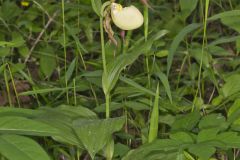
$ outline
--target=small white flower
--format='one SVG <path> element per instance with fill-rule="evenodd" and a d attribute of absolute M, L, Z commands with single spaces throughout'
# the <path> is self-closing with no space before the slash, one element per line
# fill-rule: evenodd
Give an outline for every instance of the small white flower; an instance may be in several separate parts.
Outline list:
<path fill-rule="evenodd" d="M 113 21 L 116 26 L 123 30 L 132 30 L 138 28 L 142 25 L 144 20 L 143 21 L 143 16 L 139 10 L 134 6 L 131 6 L 122 8 L 121 4 L 113 3 L 111 5 L 111 16 Z"/>

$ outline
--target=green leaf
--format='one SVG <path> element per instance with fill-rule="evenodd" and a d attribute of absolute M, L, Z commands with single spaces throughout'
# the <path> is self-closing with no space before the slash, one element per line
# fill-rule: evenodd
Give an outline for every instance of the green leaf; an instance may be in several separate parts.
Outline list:
<path fill-rule="evenodd" d="M 74 71 L 76 64 L 76 58 L 74 58 L 69 66 L 64 78 L 66 78 L 64 79 L 68 82 L 72 75 Z"/>
<path fill-rule="evenodd" d="M 170 135 L 170 139 L 171 139 L 185 143 L 194 143 L 193 137 L 188 132 L 184 132 L 180 131 L 181 132 L 171 133 Z"/>
<path fill-rule="evenodd" d="M 107 62 L 114 61 L 115 57 L 120 54 L 121 48 L 120 49 L 121 45 L 122 44 L 118 44 L 118 46 L 117 46 L 109 40 L 109 41 L 106 42 L 105 46 L 105 50 L 106 60 Z M 117 39 L 118 42 L 116 43 L 120 43 L 120 41 L 121 40 Z"/>
<path fill-rule="evenodd" d="M 143 110 L 148 110 L 151 108 L 149 106 L 143 103 L 138 102 L 134 101 L 128 101 L 124 103 L 125 106 L 134 110 L 140 110 L 138 111 Z"/>
<path fill-rule="evenodd" d="M 187 0 L 180 0 L 180 2 L 181 12 L 184 20 L 189 16 L 196 7 L 198 3 L 198 0 L 189 0 L 191 1 Z"/>
<path fill-rule="evenodd" d="M 159 102 L 158 104 L 159 100 L 159 83 L 157 86 L 155 97 L 153 108 L 151 113 L 150 122 L 149 133 L 148 142 L 151 142 L 157 138 L 158 134 L 158 130 L 159 116 Z"/>
<path fill-rule="evenodd" d="M 158 51 L 156 54 L 155 52 L 156 57 L 159 57 L 160 58 L 168 56 L 169 52 L 168 50 L 162 50 Z"/>
<path fill-rule="evenodd" d="M 19 46 L 18 50 L 22 57 L 23 56 L 25 58 L 28 56 L 29 52 L 29 48 L 25 45 L 24 45 L 20 47 Z"/>
<path fill-rule="evenodd" d="M 76 135 L 75 130 L 74 130 L 72 125 L 71 124 L 71 119 L 63 115 L 64 116 L 59 115 L 55 115 L 55 116 L 52 114 L 45 114 L 45 116 L 40 116 L 42 117 L 37 118 L 38 120 L 51 126 L 59 130 L 60 133 L 56 135 L 53 135 L 52 137 L 54 140 L 59 142 L 62 143 L 70 145 L 78 146 L 80 148 L 84 148 L 82 142 L 80 141 L 78 136 Z"/>
<path fill-rule="evenodd" d="M 185 160 L 185 155 L 184 157 L 183 151 L 179 151 L 177 156 L 176 160 Z"/>
<path fill-rule="evenodd" d="M 229 76 L 225 79 L 226 83 L 223 85 L 222 89 L 223 95 L 224 97 L 228 97 L 239 92 L 240 90 L 240 83 L 238 82 L 240 78 L 240 74 L 234 74 L 230 76 Z"/>
<path fill-rule="evenodd" d="M 240 99 L 236 99 L 234 102 L 234 104 L 229 108 L 228 112 L 227 116 L 228 115 L 229 118 L 232 114 L 233 116 L 235 112 L 236 113 L 239 109 L 240 111 Z"/>
<path fill-rule="evenodd" d="M 9 116 L 17 116 L 27 118 L 32 118 L 42 113 L 42 111 L 38 110 L 29 109 L 19 108 L 1 107 L 0 110 L 0 117 L 2 117 L 2 118 L 6 116 L 6 117 Z"/>
<path fill-rule="evenodd" d="M 232 129 L 239 131 L 240 121 L 240 117 L 239 119 L 240 113 L 240 99 L 236 99 L 230 108 L 229 108 L 227 116 L 227 118 L 228 116 L 227 121 L 229 124 L 233 123 L 231 127 L 232 127 Z"/>
<path fill-rule="evenodd" d="M 149 154 L 154 155 L 154 153 L 159 154 L 160 151 L 160 153 L 164 153 L 166 152 L 167 154 L 176 153 L 177 153 L 182 144 L 185 144 L 183 143 L 175 140 L 167 139 L 158 139 L 152 142 L 153 143 L 148 143 L 134 150 L 131 150 L 124 158 L 123 156 L 123 160 L 143 160 L 148 159 L 147 157 Z M 176 159 L 177 155 L 177 154 L 174 156 L 176 157 L 171 159 Z"/>
<path fill-rule="evenodd" d="M 14 43 L 13 42 L 1 41 L 0 42 L 0 46 L 3 47 L 13 47 L 14 45 Z"/>
<path fill-rule="evenodd" d="M 130 79 L 126 77 L 120 76 L 119 79 L 124 82 L 131 86 L 132 86 L 140 91 L 144 93 L 146 93 L 150 95 L 155 96 L 155 93 L 153 91 L 146 88 L 137 83 L 131 79 Z"/>
<path fill-rule="evenodd" d="M 122 54 L 116 57 L 115 60 L 107 64 L 107 73 L 103 73 L 102 80 L 102 85 L 105 95 L 109 94 L 110 92 L 114 87 L 118 80 L 120 74 L 123 69 L 134 62 L 141 54 L 145 54 L 150 51 L 151 48 L 154 41 L 155 41 L 162 37 L 168 33 L 168 31 L 164 30 L 162 30 L 152 35 L 147 42 L 143 42 L 143 39 L 135 44 L 132 48 L 127 51 L 130 52 L 126 54 Z"/>
<path fill-rule="evenodd" d="M 115 150 L 114 153 L 114 157 L 120 156 L 121 157 L 125 155 L 130 149 L 128 146 L 120 143 L 118 143 L 114 145 Z"/>
<path fill-rule="evenodd" d="M 173 131 L 178 130 L 185 130 L 189 131 L 193 129 L 196 125 L 200 119 L 200 113 L 198 111 L 194 111 L 194 112 L 189 113 L 185 115 L 183 115 L 180 117 L 178 117 L 172 125 L 172 129 Z"/>
<path fill-rule="evenodd" d="M 114 141 L 112 138 L 108 140 L 104 148 L 103 147 L 104 156 L 105 158 L 111 160 L 109 159 L 113 159 L 114 149 Z"/>
<path fill-rule="evenodd" d="M 50 77 L 55 69 L 57 64 L 56 63 L 56 59 L 54 54 L 55 52 L 53 48 L 48 45 L 46 46 L 48 47 L 44 48 L 44 50 L 45 54 L 41 54 L 40 59 L 40 68 L 43 73 L 46 77 Z"/>
<path fill-rule="evenodd" d="M 233 10 L 229 11 L 225 11 L 221 13 L 215 15 L 209 18 L 208 20 L 212 21 L 214 20 L 221 19 L 221 22 L 225 25 L 226 25 L 231 28 L 235 30 L 240 33 L 240 21 L 239 23 L 240 10 Z"/>
<path fill-rule="evenodd" d="M 17 38 L 12 41 L 0 41 L 0 46 L 3 47 L 20 47 L 21 46 L 26 42 L 22 39 L 24 38 L 19 37 Z"/>
<path fill-rule="evenodd" d="M 49 156 L 46 153 L 41 147 L 39 147 L 41 146 L 31 139 L 26 137 L 15 135 L 1 135 L 0 138 L 0 153 L 9 160 L 50 160 Z"/>
<path fill-rule="evenodd" d="M 124 116 L 119 118 L 113 118 L 101 120 L 85 120 L 81 119 L 73 121 L 73 127 L 76 132 L 76 133 L 86 149 L 89 153 L 93 160 L 95 155 L 100 150 L 101 150 L 112 137 L 111 138 L 112 134 L 113 133 L 121 129 L 125 120 Z"/>
<path fill-rule="evenodd" d="M 168 152 L 170 153 L 164 152 L 157 152 L 159 153 L 151 154 L 147 155 L 146 157 L 141 160 L 147 160 L 145 159 L 150 160 L 178 160 L 177 157 L 178 159 L 177 155 L 178 157 L 178 152 Z"/>
<path fill-rule="evenodd" d="M 88 52 L 80 42 L 78 37 L 76 36 L 72 30 L 74 29 L 70 28 L 71 27 L 67 24 L 65 24 L 65 26 L 67 30 L 70 34 L 74 40 L 76 44 L 77 50 L 78 51 L 80 55 L 82 60 L 83 60 L 82 54 L 81 50 L 82 51 L 85 53 L 87 53 Z M 98 0 L 96 1 L 100 1 L 102 0 Z"/>
<path fill-rule="evenodd" d="M 201 120 L 199 124 L 199 128 L 202 129 L 206 129 L 219 127 L 219 128 L 224 126 L 226 120 L 225 117 L 220 114 L 210 114 L 205 116 L 201 119 Z"/>
<path fill-rule="evenodd" d="M 170 126 L 172 125 L 175 120 L 175 116 L 174 116 L 170 114 L 166 114 L 168 115 L 161 115 L 159 118 L 159 122 L 162 123 L 166 124 Z"/>
<path fill-rule="evenodd" d="M 16 4 L 14 1 L 3 1 L 5 2 L 1 4 L 0 15 L 0 17 L 4 19 L 4 20 L 8 22 L 9 21 L 18 16 L 21 15 L 21 10 Z"/>
<path fill-rule="evenodd" d="M 194 144 L 196 145 L 192 145 L 189 149 L 190 152 L 195 155 L 198 156 L 199 159 L 202 160 L 209 160 L 210 157 L 215 153 L 216 149 L 214 147 L 205 145 L 203 144 Z"/>
<path fill-rule="evenodd" d="M 230 43 L 235 41 L 239 39 L 240 39 L 240 36 L 231 36 L 229 37 L 222 37 L 217 39 L 213 41 L 207 45 L 208 47 L 208 48 L 212 46 L 220 45 L 221 44 Z"/>
<path fill-rule="evenodd" d="M 73 87 L 68 87 L 60 88 L 55 87 L 51 88 L 37 89 L 35 89 L 35 90 L 23 92 L 22 92 L 18 94 L 22 96 L 25 95 L 30 95 L 43 94 L 52 92 L 56 92 L 65 91 L 69 89 L 73 89 Z M 75 87 L 78 89 L 82 87 L 84 87 L 82 88 L 86 87 L 84 83 L 81 83 L 81 86 L 79 85 Z"/>
<path fill-rule="evenodd" d="M 160 80 L 162 83 L 164 87 L 170 101 L 172 104 L 172 96 L 170 87 L 168 79 L 166 75 L 162 72 L 160 70 L 157 66 L 156 64 L 157 72 L 155 74 Z"/>
<path fill-rule="evenodd" d="M 75 145 L 81 148 L 83 148 L 82 142 L 80 140 L 76 133 L 72 124 L 73 121 L 77 119 L 96 119 L 97 117 L 95 113 L 94 113 L 90 110 L 84 107 L 76 106 L 72 106 L 62 105 L 56 108 L 41 108 L 44 112 L 40 114 L 38 114 L 35 118 L 40 121 L 45 123 L 59 130 L 59 134 L 52 137 L 57 141 L 67 144 Z"/>
<path fill-rule="evenodd" d="M 190 51 L 190 55 L 195 58 L 198 63 L 200 64 L 201 63 L 201 59 L 202 61 L 203 67 L 209 68 L 210 66 L 210 62 L 212 58 L 211 57 L 211 56 L 206 50 L 202 51 L 202 49 L 198 48 L 194 48 L 196 49 L 191 49 Z M 203 51 L 203 55 L 201 54 Z"/>
<path fill-rule="evenodd" d="M 167 75 L 169 75 L 170 69 L 172 65 L 174 55 L 180 43 L 184 38 L 187 34 L 195 30 L 201 26 L 201 24 L 200 24 L 195 23 L 191 24 L 182 29 L 174 39 L 172 43 L 171 44 L 169 51 L 169 54 L 167 60 Z"/>
<path fill-rule="evenodd" d="M 25 135 L 44 136 L 49 136 L 58 135 L 59 131 L 56 129 L 44 123 L 22 117 L 12 116 L 6 116 L 0 118 L 0 133 L 11 134 L 20 134 Z"/>
<path fill-rule="evenodd" d="M 1 47 L 0 50 L 0 57 L 3 58 L 1 57 L 9 56 L 11 52 L 10 53 L 11 49 L 10 47 Z"/>
<path fill-rule="evenodd" d="M 133 63 L 141 54 L 145 53 L 150 50 L 151 47 L 153 42 L 154 41 L 150 40 L 149 41 L 143 44 L 142 43 L 134 47 L 134 49 L 130 52 L 132 53 L 124 54 L 123 54 L 119 56 L 113 61 L 112 61 L 108 64 L 107 65 L 107 73 L 103 73 L 102 80 L 102 84 L 105 95 L 106 94 L 110 93 L 110 92 L 114 87 L 122 70 L 127 66 Z"/>
<path fill-rule="evenodd" d="M 2 74 L 5 69 L 7 65 L 7 63 L 3 64 L 0 66 L 0 74 Z"/>
<path fill-rule="evenodd" d="M 12 35 L 12 43 L 15 45 L 11 47 L 20 47 L 24 46 L 25 42 L 25 41 L 22 35 L 16 32 L 13 32 Z"/>
<path fill-rule="evenodd" d="M 95 118 L 93 119 L 97 118 L 97 116 L 94 112 L 89 109 L 85 107 L 80 106 L 76 106 L 62 105 L 58 106 L 60 107 L 55 108 L 55 110 L 60 112 L 72 118 L 73 119 L 80 118 L 78 117 L 89 118 Z"/>
<path fill-rule="evenodd" d="M 209 21 L 213 21 L 219 19 L 220 19 L 223 24 L 235 30 L 240 33 L 240 21 L 239 23 L 240 17 L 239 19 L 240 14 L 240 10 L 232 10 L 230 11 L 225 11 L 221 13 L 217 14 L 213 16 L 208 19 Z"/>
<path fill-rule="evenodd" d="M 237 109 L 237 110 L 232 113 L 232 114 L 228 116 L 227 122 L 230 124 L 232 123 L 235 124 L 239 124 L 239 123 L 240 109 Z"/>
<path fill-rule="evenodd" d="M 238 53 L 240 53 L 240 36 L 239 36 L 236 41 L 236 48 Z"/>
<path fill-rule="evenodd" d="M 195 160 L 195 159 L 192 155 L 185 151 L 183 152 L 185 153 L 183 153 L 186 159 L 187 160 Z"/>
<path fill-rule="evenodd" d="M 91 0 L 92 7 L 95 13 L 100 17 L 101 15 L 101 10 L 102 4 L 101 0 Z"/>
<path fill-rule="evenodd" d="M 221 18 L 221 22 L 225 25 L 232 29 L 233 29 L 239 33 L 240 33 L 240 22 L 239 21 L 240 19 L 238 15 L 234 15 L 236 16 L 232 16 L 231 18 L 226 17 L 228 18 Z"/>
<path fill-rule="evenodd" d="M 240 16 L 240 10 L 233 10 L 229 11 L 225 11 L 221 13 L 219 13 L 209 18 L 208 17 L 208 21 L 211 21 L 216 20 L 222 18 L 227 18 L 235 16 Z"/>
<path fill-rule="evenodd" d="M 41 136 L 52 136 L 54 140 L 63 143 L 68 144 L 75 145 L 83 149 L 83 145 L 77 136 L 72 126 L 72 120 L 81 118 L 92 119 L 96 119 L 97 117 L 95 113 L 88 109 L 83 107 L 77 106 L 74 107 L 70 106 L 66 106 L 62 105 L 62 106 L 55 108 L 41 108 L 37 110 L 26 109 L 6 108 L 0 109 L 0 113 L 1 117 L 0 119 L 3 124 L 0 128 L 0 132 L 5 133 L 11 133 L 28 135 Z M 23 118 L 25 117 L 31 118 L 32 119 Z"/>
<path fill-rule="evenodd" d="M 207 142 L 215 139 L 217 134 L 219 131 L 219 129 L 217 128 L 212 128 L 210 129 L 204 129 L 200 131 L 197 137 L 197 141 L 198 143 L 203 142 Z"/>
<path fill-rule="evenodd" d="M 221 134 L 217 135 L 216 140 L 217 140 L 224 143 L 225 145 L 225 147 L 232 148 L 240 148 L 240 137 L 237 132 L 222 132 L 224 133 L 219 133 Z"/>

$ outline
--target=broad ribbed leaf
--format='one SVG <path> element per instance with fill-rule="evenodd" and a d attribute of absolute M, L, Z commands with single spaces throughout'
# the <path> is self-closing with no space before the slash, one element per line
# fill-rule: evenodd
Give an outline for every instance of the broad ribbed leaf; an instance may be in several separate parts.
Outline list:
<path fill-rule="evenodd" d="M 76 133 L 72 125 L 73 120 L 81 118 L 84 119 L 96 119 L 97 117 L 95 113 L 94 113 L 90 110 L 86 108 L 77 106 L 76 107 L 63 105 L 56 108 L 43 108 L 41 109 L 45 111 L 44 113 L 37 116 L 36 118 L 40 121 L 50 125 L 59 130 L 60 133 L 52 137 L 57 141 L 68 144 L 75 145 L 81 148 L 83 148 L 83 146 Z"/>
<path fill-rule="evenodd" d="M 31 118 L 36 116 L 42 113 L 44 111 L 38 110 L 29 109 L 19 108 L 15 108 L 5 107 L 1 107 L 0 110 L 0 117 L 7 116 L 18 116 L 22 117 Z"/>
<path fill-rule="evenodd" d="M 115 118 L 100 120 L 85 120 L 81 119 L 73 121 L 73 127 L 76 132 L 76 133 L 83 144 L 93 159 L 94 159 L 95 154 L 101 150 L 112 137 L 111 138 L 112 133 L 113 133 L 121 129 L 125 120 L 124 116 L 120 118 Z"/>
<path fill-rule="evenodd" d="M 159 153 L 165 154 L 163 153 L 167 154 L 176 153 L 174 159 L 176 159 L 178 150 L 183 143 L 175 140 L 167 139 L 160 139 L 156 140 L 151 143 L 146 144 L 141 146 L 140 148 L 133 150 L 132 150 L 122 159 L 125 160 L 146 160 L 149 155 L 153 156 L 155 154 L 161 154 Z M 156 152 L 153 152 L 154 151 Z"/>
<path fill-rule="evenodd" d="M 58 135 L 59 131 L 51 126 L 41 122 L 30 119 L 29 119 L 22 117 L 13 116 L 10 116 L 6 117 L 1 117 L 0 120 L 0 133 L 13 134 L 33 135 L 36 136 L 49 136 Z"/>
<path fill-rule="evenodd" d="M 50 160 L 49 156 L 46 153 L 41 147 L 41 146 L 31 139 L 23 136 L 13 135 L 3 135 L 1 136 L 0 137 L 0 154 L 7 158 L 9 160 Z"/>

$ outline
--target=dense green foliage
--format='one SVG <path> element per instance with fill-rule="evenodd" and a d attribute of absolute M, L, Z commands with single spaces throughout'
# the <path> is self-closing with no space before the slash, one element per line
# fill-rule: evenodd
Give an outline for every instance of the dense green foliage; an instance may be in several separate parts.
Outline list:
<path fill-rule="evenodd" d="M 144 14 L 144 26 L 132 31 L 122 31 L 113 24 L 109 25 L 111 18 L 109 10 L 110 1 L 104 0 L 28 0 L 0 0 L 0 107 L 0 160 L 6 160 L 86 160 L 90 159 L 161 160 L 240 160 L 240 57 L 240 0 L 234 0 L 130 0 L 114 0 L 124 6 L 134 5 Z"/>

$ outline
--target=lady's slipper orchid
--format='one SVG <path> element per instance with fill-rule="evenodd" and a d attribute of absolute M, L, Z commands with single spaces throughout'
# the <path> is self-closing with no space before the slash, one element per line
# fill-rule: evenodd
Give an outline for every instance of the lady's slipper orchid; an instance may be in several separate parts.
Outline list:
<path fill-rule="evenodd" d="M 113 21 L 116 26 L 123 30 L 132 30 L 138 28 L 142 25 L 144 20 L 143 21 L 143 16 L 139 10 L 134 6 L 125 7 L 123 8 L 120 4 L 114 3 L 112 3 L 111 6 L 111 16 Z"/>

